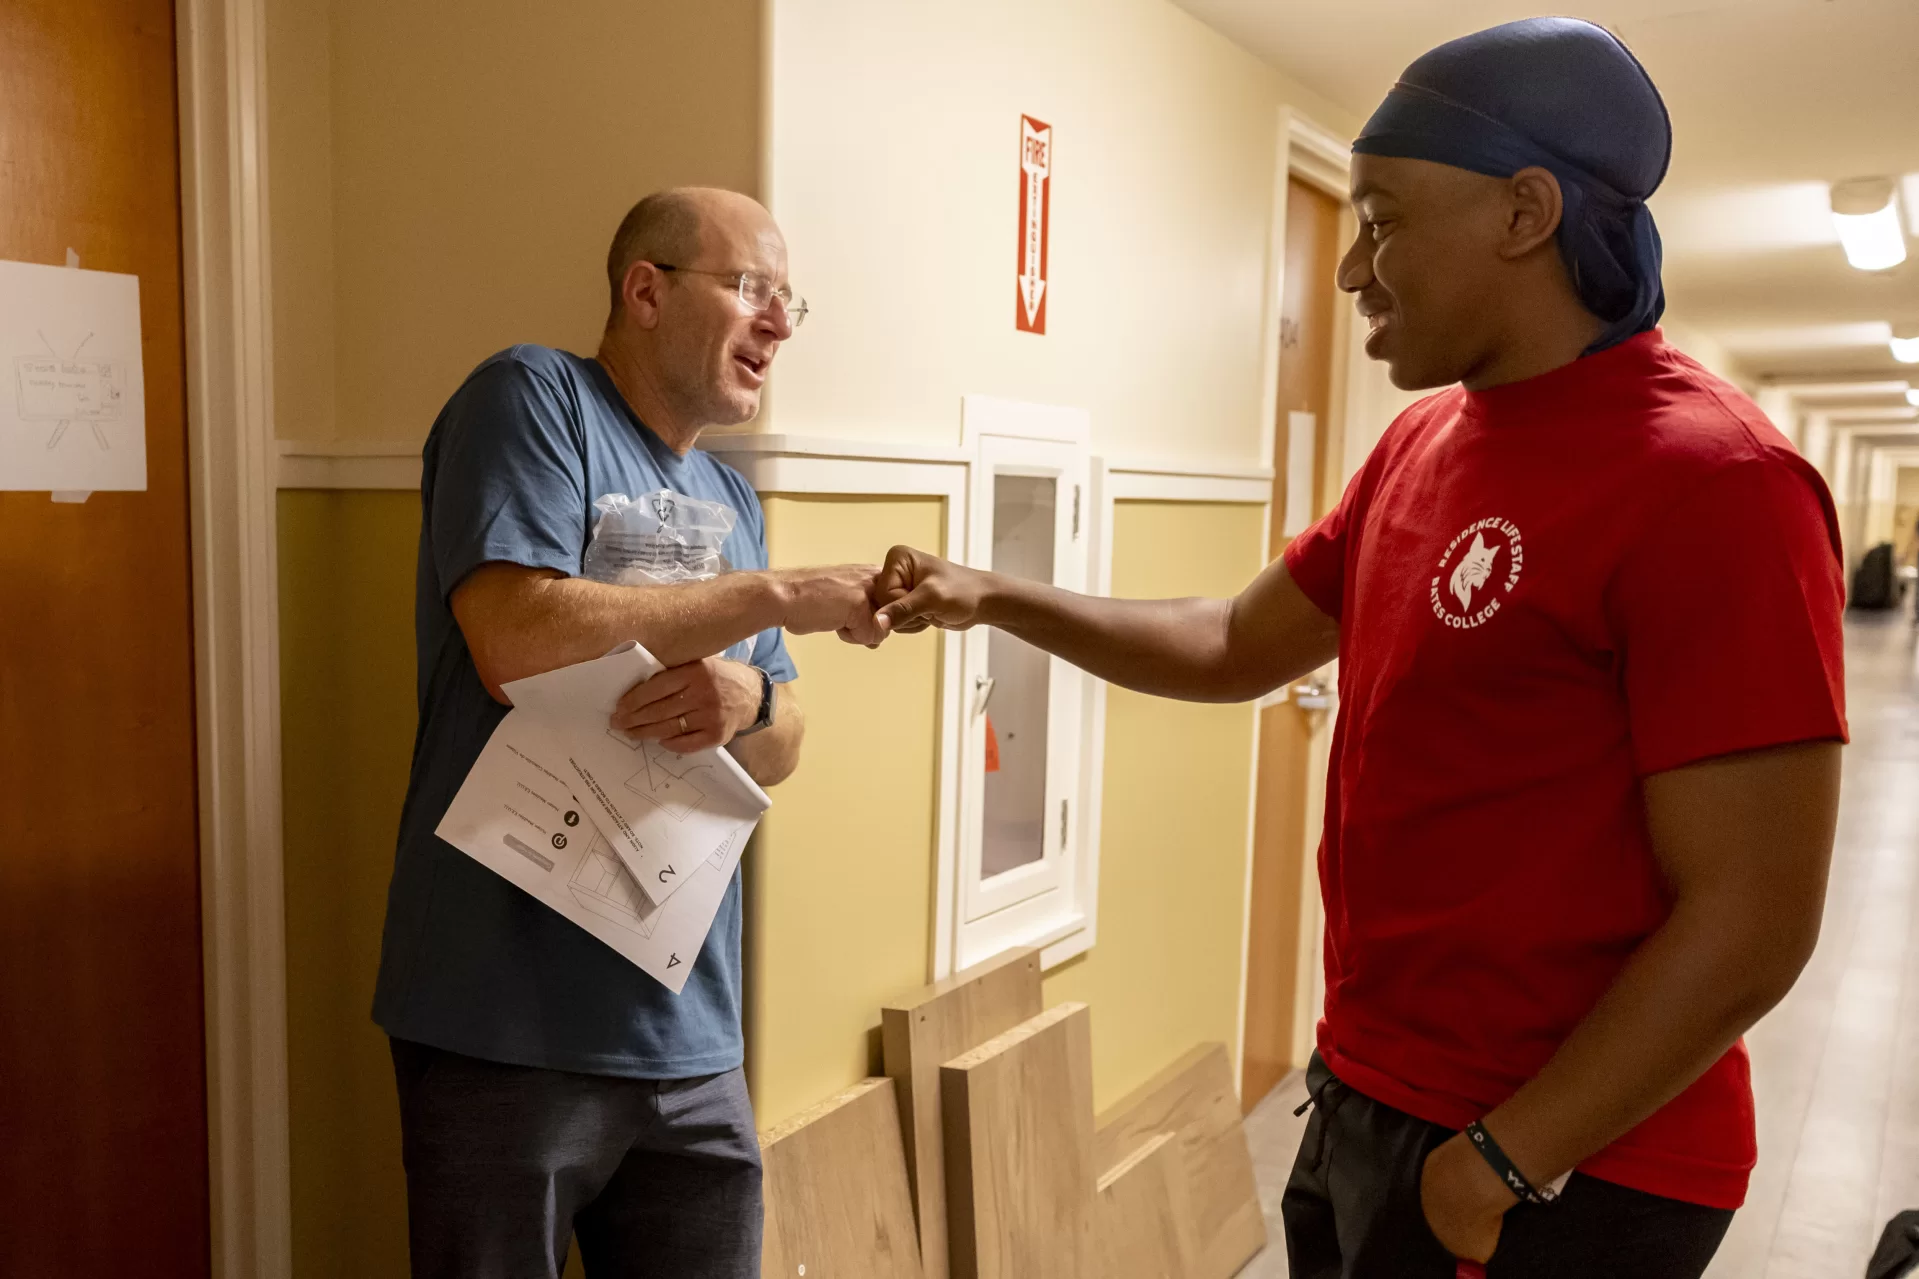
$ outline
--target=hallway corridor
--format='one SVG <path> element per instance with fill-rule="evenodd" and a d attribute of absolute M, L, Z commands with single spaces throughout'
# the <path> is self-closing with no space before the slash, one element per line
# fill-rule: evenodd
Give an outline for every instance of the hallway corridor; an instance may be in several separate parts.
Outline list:
<path fill-rule="evenodd" d="M 1749 1035 L 1757 1100 L 1760 1159 L 1747 1200 L 1709 1274 L 1714 1279 L 1853 1279 L 1861 1274 L 1883 1222 L 1899 1209 L 1919 1207 L 1919 961 L 1919 724 L 1919 663 L 1910 616 L 1900 612 L 1881 615 L 1848 613 L 1848 703 L 1853 742 L 1845 756 L 1842 805 L 1825 920 L 1818 949 L 1791 995 Z"/>
<path fill-rule="evenodd" d="M 1919 629 L 1904 610 L 1887 615 L 1847 614 L 1848 703 L 1853 742 L 1845 756 L 1842 805 L 1824 926 L 1817 951 L 1792 993 L 1749 1036 L 1757 1101 L 1760 1159 L 1747 1200 L 1707 1276 L 1711 1279 L 1858 1279 L 1884 1222 L 1900 1209 L 1919 1208 L 1919 896 Z M 1242 1279 L 1285 1279 L 1279 1199 L 1305 1120 L 1290 1113 L 1305 1097 L 1297 1074 L 1278 1087 L 1246 1120 L 1272 1243 L 1242 1274 Z"/>

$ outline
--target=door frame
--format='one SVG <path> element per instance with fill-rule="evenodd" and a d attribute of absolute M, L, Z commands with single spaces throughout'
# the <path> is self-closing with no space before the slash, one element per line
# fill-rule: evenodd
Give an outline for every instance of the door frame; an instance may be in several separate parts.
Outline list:
<path fill-rule="evenodd" d="M 265 136 L 265 0 L 176 0 L 176 32 L 196 688 L 212 1274 L 220 1279 L 283 1279 L 291 1273 L 290 1203 L 280 762 L 275 444 L 272 404 L 269 252 Z"/>
<path fill-rule="evenodd" d="M 1285 280 L 1288 183 L 1295 178 L 1333 196 L 1344 208 L 1350 189 L 1350 145 L 1336 134 L 1288 105 L 1278 110 L 1278 144 L 1269 228 L 1267 297 L 1264 314 L 1260 445 L 1262 467 L 1276 466 L 1282 316 Z M 1351 307 L 1335 307 L 1332 374 L 1325 448 L 1317 461 L 1321 492 L 1338 493 L 1352 468 L 1347 463 L 1347 442 L 1365 434 L 1348 430 L 1348 417 L 1354 408 L 1354 375 L 1364 369 L 1365 355 Z M 1318 968 L 1316 951 L 1323 924 L 1315 860 L 1309 856 L 1302 858 L 1300 947 L 1294 1003 L 1293 1056 L 1300 1060 L 1312 1041 L 1316 1019 L 1308 1012 Z M 1235 1091 L 1242 1091 L 1249 989 L 1255 832 L 1261 762 L 1257 718 L 1254 726 L 1246 831 L 1245 881 L 1242 890 L 1241 951 L 1236 1040 L 1233 1062 Z M 1316 731 L 1307 784 L 1307 836 L 1310 841 L 1322 822 L 1325 752 L 1320 741 L 1330 730 L 1325 726 Z M 1354 229 L 1353 215 L 1348 208 L 1341 214 L 1340 233 L 1343 241 Z M 1268 506 L 1268 522 L 1284 515 Z"/>

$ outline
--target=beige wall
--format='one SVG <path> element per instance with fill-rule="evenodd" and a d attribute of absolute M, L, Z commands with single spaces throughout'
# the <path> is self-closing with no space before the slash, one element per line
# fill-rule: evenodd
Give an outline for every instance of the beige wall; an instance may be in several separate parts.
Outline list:
<path fill-rule="evenodd" d="M 574 0 L 558 5 L 469 0 L 454 8 L 424 0 L 268 0 L 269 94 L 277 432 L 282 439 L 420 442 L 447 395 L 481 358 L 513 342 L 530 341 L 590 351 L 607 311 L 604 253 L 620 218 L 639 196 L 665 185 L 698 182 L 755 190 L 760 161 L 760 0 Z"/>
<path fill-rule="evenodd" d="M 1096 1104 L 1105 1108 L 1195 1043 L 1219 1039 L 1239 1058 L 1239 995 L 1247 867 L 1253 708 L 1176 703 L 1112 688 L 1108 695 L 1100 864 L 1098 943 L 1090 952 L 1047 975 L 1046 1001 L 1081 1000 L 1092 1005 Z M 1115 506 L 1113 592 L 1117 598 L 1234 594 L 1263 567 L 1261 508 L 1246 505 L 1127 502 Z"/>
<path fill-rule="evenodd" d="M 266 0 L 268 197 L 270 221 L 275 430 L 281 439 L 327 441 L 336 437 L 333 173 L 331 0 Z"/>
<path fill-rule="evenodd" d="M 1705 330 L 1692 325 L 1684 316 L 1668 312 L 1661 320 L 1662 334 L 1668 342 L 1720 377 L 1738 386 L 1750 396 L 1758 389 L 1757 379 L 1739 362 L 1721 342 Z"/>
<path fill-rule="evenodd" d="M 1919 502 L 1919 472 L 1911 464 L 1919 455 L 1918 449 L 1869 445 L 1862 466 L 1866 473 L 1864 501 L 1861 505 L 1860 528 L 1861 536 L 1854 553 L 1861 555 L 1876 544 L 1893 543 L 1896 557 L 1906 551 L 1913 535 L 1914 504 Z"/>
<path fill-rule="evenodd" d="M 1919 521 L 1919 466 L 1907 465 L 1897 470 L 1892 521 L 1892 538 L 1901 563 L 1919 562 L 1919 537 L 1915 537 L 1915 523 Z"/>
<path fill-rule="evenodd" d="M 1290 100 L 1337 129 L 1353 122 L 1165 0 L 991 0 L 939 6 L 880 0 L 773 0 L 772 207 L 790 238 L 795 283 L 817 308 L 803 333 L 783 354 L 762 430 L 957 444 L 961 394 L 981 393 L 1090 409 L 1096 452 L 1246 465 L 1261 460 L 1263 343 L 1279 105 Z M 1014 329 L 1019 117 L 1025 112 L 1055 127 L 1049 331 L 1043 338 Z"/>

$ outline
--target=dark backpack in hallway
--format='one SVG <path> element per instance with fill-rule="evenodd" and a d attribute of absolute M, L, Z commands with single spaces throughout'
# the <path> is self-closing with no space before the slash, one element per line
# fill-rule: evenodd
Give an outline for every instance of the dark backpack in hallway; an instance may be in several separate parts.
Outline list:
<path fill-rule="evenodd" d="M 1915 1272 L 1915 1263 L 1919 1263 L 1919 1210 L 1910 1210 L 1899 1214 L 1887 1224 L 1867 1269 L 1866 1279 L 1904 1279 Z"/>
<path fill-rule="evenodd" d="M 1850 604 L 1852 608 L 1881 610 L 1893 608 L 1896 602 L 1892 544 L 1880 543 L 1867 552 L 1853 577 Z"/>

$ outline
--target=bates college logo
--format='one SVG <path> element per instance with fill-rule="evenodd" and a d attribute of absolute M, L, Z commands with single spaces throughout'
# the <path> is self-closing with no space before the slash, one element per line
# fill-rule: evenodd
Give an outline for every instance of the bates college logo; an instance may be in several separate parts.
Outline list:
<path fill-rule="evenodd" d="M 1478 520 L 1459 533 L 1447 546 L 1430 585 L 1430 601 L 1435 617 L 1452 629 L 1473 629 L 1492 618 L 1519 581 L 1525 561 L 1520 530 L 1511 522 L 1497 517 Z"/>

